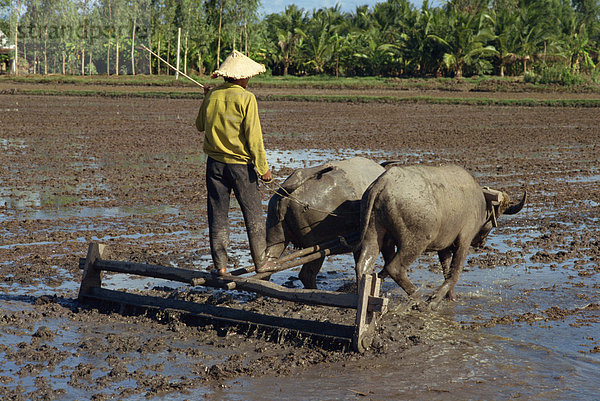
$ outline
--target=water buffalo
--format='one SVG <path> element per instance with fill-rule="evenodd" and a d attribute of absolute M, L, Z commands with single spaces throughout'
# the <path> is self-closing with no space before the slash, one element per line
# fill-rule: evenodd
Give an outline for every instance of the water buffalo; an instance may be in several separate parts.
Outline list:
<path fill-rule="evenodd" d="M 454 299 L 454 287 L 460 277 L 470 245 L 479 247 L 483 245 L 488 234 L 496 223 L 496 218 L 503 214 L 516 214 L 524 207 L 527 195 L 526 191 L 518 204 L 509 205 L 509 196 L 504 192 L 484 190 L 467 171 L 460 167 L 451 165 L 439 167 L 415 166 L 405 167 L 393 166 L 372 183 L 363 196 L 361 203 L 361 232 L 360 255 L 356 267 L 357 279 L 366 273 L 373 265 L 382 246 L 391 241 L 396 247 L 396 252 L 389 262 L 385 262 L 384 270 L 411 296 L 418 299 L 417 289 L 408 277 L 407 270 L 420 254 L 426 251 L 437 251 L 440 259 L 445 280 L 429 299 L 431 308 L 436 308 L 445 296 Z"/>
<path fill-rule="evenodd" d="M 267 259 L 272 260 L 280 257 L 290 241 L 296 248 L 305 248 L 343 236 L 356 233 L 357 240 L 360 227 L 360 200 L 367 187 L 381 174 L 385 171 L 383 167 L 371 160 L 363 157 L 356 157 L 350 159 L 330 162 L 315 167 L 298 169 L 285 180 L 276 194 L 271 197 L 268 207 L 267 224 Z M 316 288 L 316 277 L 324 261 L 324 257 L 304 264 L 298 276 L 305 288 Z M 351 251 L 346 248 L 339 248 L 333 253 L 343 253 Z"/>

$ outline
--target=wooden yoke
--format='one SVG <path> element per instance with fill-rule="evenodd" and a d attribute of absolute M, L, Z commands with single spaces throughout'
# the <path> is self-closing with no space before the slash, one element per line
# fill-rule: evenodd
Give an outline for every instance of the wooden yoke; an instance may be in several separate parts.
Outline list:
<path fill-rule="evenodd" d="M 376 273 L 367 275 L 363 275 L 359 284 L 357 312 L 356 318 L 355 329 L 352 342 L 355 351 L 362 353 L 369 348 L 375 335 L 375 327 L 377 318 L 379 313 L 384 314 L 387 312 L 388 299 L 380 297 L 380 292 L 382 279 L 378 277 Z"/>
<path fill-rule="evenodd" d="M 81 302 L 83 296 L 87 295 L 92 287 L 101 287 L 102 280 L 101 269 L 96 269 L 94 265 L 97 260 L 102 259 L 104 253 L 105 245 L 94 243 L 89 243 L 88 252 L 85 261 L 83 275 L 78 298 Z"/>
<path fill-rule="evenodd" d="M 502 192 L 497 190 L 492 189 L 486 186 L 487 187 L 483 187 L 483 193 L 489 208 L 490 215 L 490 219 L 493 227 L 498 227 L 497 220 L 496 211 L 495 207 L 497 207 L 502 202 L 503 196 Z"/>

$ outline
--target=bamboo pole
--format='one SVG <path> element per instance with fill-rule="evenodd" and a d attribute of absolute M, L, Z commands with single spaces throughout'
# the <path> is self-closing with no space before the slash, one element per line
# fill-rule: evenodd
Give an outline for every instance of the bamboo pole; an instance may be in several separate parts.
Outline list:
<path fill-rule="evenodd" d="M 186 74 L 180 71 L 165 60 L 159 56 L 147 47 L 145 45 L 141 44 L 140 46 L 145 50 L 149 52 L 158 59 L 164 63 L 168 66 L 182 75 L 186 78 L 193 82 L 197 85 L 203 88 L 205 86 L 203 85 Z"/>
<path fill-rule="evenodd" d="M 178 28 L 177 50 L 176 65 L 176 70 L 175 68 L 176 74 L 176 80 L 180 79 L 179 78 L 180 57 L 181 34 L 181 28 Z"/>

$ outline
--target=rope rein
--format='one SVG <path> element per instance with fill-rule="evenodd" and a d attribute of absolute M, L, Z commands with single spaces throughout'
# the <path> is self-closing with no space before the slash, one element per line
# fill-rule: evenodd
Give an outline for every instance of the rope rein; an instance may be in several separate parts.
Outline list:
<path fill-rule="evenodd" d="M 310 210 L 322 213 L 336 217 L 348 216 L 353 215 L 357 214 L 352 212 L 340 213 L 336 213 L 329 211 L 320 209 L 312 206 L 306 202 L 300 200 L 289 192 L 283 187 L 279 184 L 277 184 L 272 181 L 268 183 L 263 181 L 263 183 L 269 192 L 291 200 L 302 206 L 303 210 L 306 211 Z"/>

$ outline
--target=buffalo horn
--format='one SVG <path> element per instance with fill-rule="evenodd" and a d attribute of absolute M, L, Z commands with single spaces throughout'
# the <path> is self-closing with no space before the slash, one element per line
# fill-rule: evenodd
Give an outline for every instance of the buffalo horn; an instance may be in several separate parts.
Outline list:
<path fill-rule="evenodd" d="M 511 205 L 504 211 L 504 214 L 510 215 L 515 214 L 521 211 L 525 204 L 527 199 L 527 191 L 525 191 L 521 200 L 519 203 Z"/>

